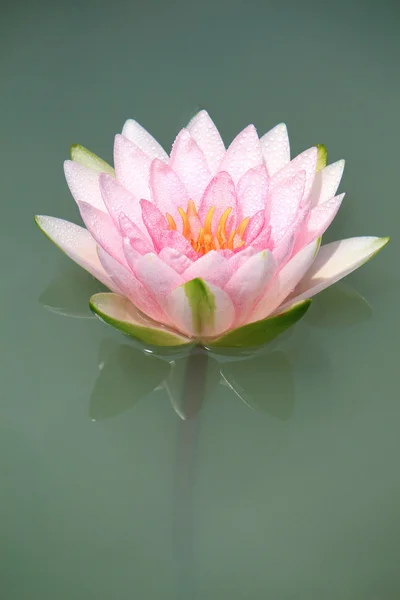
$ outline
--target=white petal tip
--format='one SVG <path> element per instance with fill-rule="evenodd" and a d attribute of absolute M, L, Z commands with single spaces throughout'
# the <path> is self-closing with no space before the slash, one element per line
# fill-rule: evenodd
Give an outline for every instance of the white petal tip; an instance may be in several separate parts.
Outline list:
<path fill-rule="evenodd" d="M 389 235 L 388 237 L 376 238 L 375 245 L 375 251 L 373 255 L 373 256 L 382 249 L 389 243 L 390 239 Z"/>

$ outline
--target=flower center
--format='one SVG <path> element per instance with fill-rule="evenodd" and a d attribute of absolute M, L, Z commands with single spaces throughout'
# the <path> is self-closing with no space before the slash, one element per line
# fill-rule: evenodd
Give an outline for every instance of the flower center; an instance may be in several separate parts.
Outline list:
<path fill-rule="evenodd" d="M 180 207 L 178 209 L 183 224 L 182 235 L 189 241 L 196 252 L 203 255 L 212 250 L 226 249 L 235 250 L 240 248 L 245 245 L 244 234 L 250 219 L 249 217 L 243 219 L 237 228 L 232 230 L 228 237 L 227 230 L 227 222 L 233 207 L 228 207 L 221 216 L 214 233 L 213 232 L 212 223 L 215 210 L 215 205 L 210 208 L 202 224 L 199 217 L 193 200 L 189 200 L 186 212 Z M 167 222 L 170 230 L 176 230 L 177 226 L 175 221 L 169 213 L 166 213 Z"/>

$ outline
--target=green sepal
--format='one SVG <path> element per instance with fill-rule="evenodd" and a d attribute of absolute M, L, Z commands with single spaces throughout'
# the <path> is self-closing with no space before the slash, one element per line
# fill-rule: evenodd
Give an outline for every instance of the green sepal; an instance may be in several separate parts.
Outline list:
<path fill-rule="evenodd" d="M 114 168 L 105 161 L 81 145 L 77 144 L 73 144 L 70 149 L 70 156 L 72 160 L 81 164 L 97 172 L 102 172 L 106 173 L 115 177 L 115 172 Z"/>
<path fill-rule="evenodd" d="M 327 149 L 325 145 L 321 144 L 317 144 L 316 146 L 318 151 L 317 158 L 316 170 L 318 171 L 321 170 L 327 166 L 328 156 Z"/>
<path fill-rule="evenodd" d="M 268 343 L 293 325 L 304 316 L 311 304 L 311 299 L 306 300 L 298 303 L 285 312 L 265 319 L 248 324 L 233 330 L 222 336 L 207 343 L 207 347 L 236 347 L 234 348 L 256 347 Z"/>
<path fill-rule="evenodd" d="M 112 326 L 127 335 L 136 339 L 144 344 L 148 344 L 152 346 L 164 346 L 173 347 L 193 344 L 192 340 L 170 330 L 152 321 L 141 315 L 128 299 L 113 293 L 100 293 L 93 295 L 90 299 L 90 308 L 96 316 L 106 323 Z"/>
<path fill-rule="evenodd" d="M 215 297 L 206 284 L 202 279 L 196 278 L 182 285 L 183 288 L 192 312 L 193 326 L 194 332 L 198 335 L 202 335 L 205 329 L 213 326 L 215 314 Z"/>

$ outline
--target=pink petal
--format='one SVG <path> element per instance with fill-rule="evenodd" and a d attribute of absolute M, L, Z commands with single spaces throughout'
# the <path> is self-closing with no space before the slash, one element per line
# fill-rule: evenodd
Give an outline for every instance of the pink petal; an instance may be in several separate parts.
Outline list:
<path fill-rule="evenodd" d="M 253 250 L 257 252 L 269 248 L 271 245 L 271 226 L 264 226 L 258 236 L 252 241 L 251 246 Z"/>
<path fill-rule="evenodd" d="M 233 271 L 237 270 L 247 261 L 259 251 L 251 246 L 237 252 L 229 260 L 230 265 Z"/>
<path fill-rule="evenodd" d="M 240 218 L 243 219 L 247 217 L 251 217 L 260 211 L 265 209 L 268 197 L 268 190 L 269 180 L 266 168 L 264 165 L 260 165 L 247 171 L 239 181 L 237 187 L 237 192 L 239 201 L 240 213 Z"/>
<path fill-rule="evenodd" d="M 117 292 L 119 291 L 113 283 L 105 271 L 100 262 L 97 253 L 97 244 L 91 235 L 88 230 L 73 223 L 60 219 L 48 216 L 36 216 L 36 222 L 40 228 L 51 241 L 56 245 L 70 258 L 110 289 Z"/>
<path fill-rule="evenodd" d="M 121 232 L 124 238 L 128 238 L 130 243 L 131 247 L 141 254 L 145 254 L 154 251 L 154 247 L 151 240 L 149 240 L 149 236 L 140 229 L 122 212 L 119 221 Z"/>
<path fill-rule="evenodd" d="M 199 216 L 203 223 L 209 210 L 213 207 L 215 207 L 212 223 L 212 231 L 215 234 L 219 220 L 227 208 L 232 207 L 232 211 L 228 219 L 227 228 L 228 234 L 236 221 L 238 203 L 234 184 L 229 174 L 225 172 L 220 172 L 217 176 L 212 179 L 205 192 L 200 204 L 199 212 Z"/>
<path fill-rule="evenodd" d="M 230 259 L 233 255 L 234 257 L 234 253 L 232 250 L 226 249 L 220 250 L 222 249 L 218 250 L 218 253 L 222 256 L 227 259 Z"/>
<path fill-rule="evenodd" d="M 229 173 L 236 184 L 244 174 L 250 169 L 263 164 L 263 160 L 260 143 L 255 127 L 251 124 L 236 136 L 229 147 L 219 167 L 219 171 L 225 171 Z"/>
<path fill-rule="evenodd" d="M 260 138 L 260 142 L 264 159 L 268 172 L 271 177 L 290 162 L 290 145 L 286 125 L 282 123 L 276 126 Z"/>
<path fill-rule="evenodd" d="M 276 264 L 281 268 L 289 259 L 292 255 L 296 240 L 296 234 L 294 231 L 290 230 L 278 243 L 272 250 Z"/>
<path fill-rule="evenodd" d="M 142 218 L 146 228 L 154 244 L 155 249 L 158 251 L 163 247 L 162 242 L 162 236 L 169 230 L 167 220 L 157 207 L 152 202 L 143 199 L 140 203 L 142 210 Z"/>
<path fill-rule="evenodd" d="M 317 172 L 314 181 L 309 198 L 311 207 L 314 207 L 325 202 L 331 198 L 334 197 L 338 188 L 342 177 L 345 164 L 345 160 L 341 160 L 332 164 L 331 164 Z"/>
<path fill-rule="evenodd" d="M 122 132 L 122 135 L 132 142 L 137 146 L 152 160 L 155 158 L 167 162 L 169 157 L 168 155 L 161 146 L 150 133 L 134 120 L 130 119 L 125 122 Z"/>
<path fill-rule="evenodd" d="M 187 127 L 191 135 L 205 155 L 210 171 L 214 176 L 217 172 L 222 159 L 225 153 L 225 147 L 221 137 L 216 127 L 206 111 L 202 110 L 191 120 Z"/>
<path fill-rule="evenodd" d="M 122 238 L 109 215 L 96 208 L 84 202 L 80 202 L 79 207 L 81 216 L 87 228 L 93 237 L 102 248 L 124 266 L 126 266 L 126 262 L 123 251 L 122 244 Z"/>
<path fill-rule="evenodd" d="M 282 181 L 272 190 L 270 198 L 270 219 L 269 223 L 271 227 L 271 237 L 275 245 L 285 235 L 288 229 L 293 222 L 300 208 L 304 190 L 306 175 L 304 171 L 300 171 L 294 175 Z"/>
<path fill-rule="evenodd" d="M 135 277 L 132 272 L 123 267 L 106 252 L 99 247 L 99 258 L 104 268 L 122 293 L 125 296 L 140 310 L 149 317 L 164 324 L 168 324 L 169 320 L 151 295 L 146 289 Z"/>
<path fill-rule="evenodd" d="M 201 278 L 207 283 L 211 283 L 221 288 L 223 288 L 234 272 L 230 263 L 222 254 L 216 251 L 211 251 L 206 254 L 191 264 L 187 270 L 182 275 L 185 282 L 197 278 Z"/>
<path fill-rule="evenodd" d="M 99 185 L 99 173 L 76 162 L 68 160 L 64 162 L 64 170 L 67 183 L 72 194 L 76 202 L 85 202 L 97 208 L 106 212 L 106 208 L 102 197 Z"/>
<path fill-rule="evenodd" d="M 137 199 L 145 198 L 150 199 L 149 177 L 150 171 L 151 159 L 136 145 L 120 134 L 115 137 L 114 152 L 114 157 L 115 169 L 117 178 L 121 185 L 134 194 Z"/>
<path fill-rule="evenodd" d="M 203 194 L 212 177 L 211 173 L 208 167 L 204 154 L 190 134 L 187 129 L 182 129 L 175 141 L 173 146 L 169 165 L 177 174 L 184 185 L 191 199 L 192 199 L 197 206 Z"/>
<path fill-rule="evenodd" d="M 264 295 L 256 307 L 251 316 L 251 321 L 257 321 L 265 318 L 276 309 L 291 292 L 306 273 L 315 259 L 319 246 L 319 241 L 316 240 L 304 248 L 289 261 L 278 273 L 267 288 Z"/>
<path fill-rule="evenodd" d="M 311 297 L 338 281 L 356 269 L 367 261 L 389 242 L 389 238 L 365 237 L 355 237 L 327 244 L 321 247 L 316 258 L 311 267 L 294 291 L 286 300 L 285 304 L 279 307 L 279 312 L 283 311 L 292 304 Z"/>
<path fill-rule="evenodd" d="M 342 194 L 318 205 L 310 211 L 308 217 L 297 238 L 295 246 L 295 251 L 297 251 L 317 238 L 322 236 L 335 217 L 339 209 L 345 194 Z"/>
<path fill-rule="evenodd" d="M 137 248 L 136 244 L 132 244 L 131 240 L 126 237 L 123 240 L 123 248 L 127 264 L 132 273 L 135 274 L 135 264 L 138 259 L 142 256 L 148 253 L 143 253 Z"/>
<path fill-rule="evenodd" d="M 265 209 L 262 209 L 253 215 L 250 220 L 246 228 L 243 238 L 247 245 L 250 245 L 260 234 L 264 227 L 266 227 L 265 218 Z"/>
<path fill-rule="evenodd" d="M 169 213 L 174 219 L 178 227 L 181 222 L 181 218 L 178 211 L 178 207 L 182 208 L 186 211 L 190 197 L 185 187 L 178 176 L 173 169 L 169 166 L 156 159 L 151 163 L 150 174 L 150 183 L 153 200 L 158 209 L 164 214 Z"/>
<path fill-rule="evenodd" d="M 170 292 L 184 282 L 183 278 L 171 267 L 161 260 L 158 255 L 151 253 L 138 258 L 134 265 L 135 274 L 137 278 L 147 289 L 160 306 L 164 309 L 166 305 L 167 297 Z"/>
<path fill-rule="evenodd" d="M 308 199 L 315 177 L 318 151 L 316 147 L 312 147 L 299 155 L 274 175 L 270 183 L 271 188 L 277 187 L 285 180 L 301 171 L 305 171 L 305 183 L 302 204 Z"/>
<path fill-rule="evenodd" d="M 235 306 L 236 315 L 235 328 L 246 322 L 251 312 L 267 285 L 275 270 L 275 263 L 272 254 L 267 250 L 263 250 L 250 258 L 247 262 L 244 263 L 232 277 L 224 288 L 231 298 Z"/>
<path fill-rule="evenodd" d="M 234 321 L 235 316 L 235 312 L 233 304 L 229 296 L 225 291 L 210 283 L 207 283 L 207 287 L 214 297 L 215 309 L 214 318 L 214 322 L 207 327 L 204 328 L 203 335 L 209 337 L 218 336 L 231 327 Z M 170 293 L 167 299 L 167 311 L 176 328 L 190 336 L 196 337 L 195 325 L 193 321 L 192 309 L 187 296 L 183 287 L 179 286 Z"/>
<path fill-rule="evenodd" d="M 175 230 L 163 232 L 159 241 L 159 245 L 160 249 L 167 247 L 172 247 L 176 250 L 181 254 L 187 256 L 191 261 L 195 260 L 199 257 L 189 242 L 181 233 Z"/>
<path fill-rule="evenodd" d="M 185 255 L 179 252 L 174 248 L 169 247 L 165 247 L 160 251 L 159 256 L 163 261 L 177 272 L 177 273 L 181 274 L 194 263 Z"/>
<path fill-rule="evenodd" d="M 142 210 L 139 201 L 132 193 L 128 191 L 114 178 L 109 175 L 102 173 L 99 178 L 99 184 L 103 199 L 109 213 L 118 229 L 120 225 L 120 215 L 123 213 L 134 223 L 145 232 L 144 224 L 142 218 Z"/>

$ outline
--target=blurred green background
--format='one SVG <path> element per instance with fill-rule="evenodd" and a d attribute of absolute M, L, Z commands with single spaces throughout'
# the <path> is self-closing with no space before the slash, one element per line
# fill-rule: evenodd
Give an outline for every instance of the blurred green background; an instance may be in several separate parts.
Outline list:
<path fill-rule="evenodd" d="M 282 2 L 223 0 L 195 2 L 88 1 L 52 2 L 3 2 L 0 28 L 1 124 L 0 314 L 2 339 L 0 421 L 0 596 L 6 600 L 145 600 L 184 599 L 255 600 L 394 600 L 400 597 L 399 553 L 400 549 L 399 407 L 399 243 L 398 154 L 400 87 L 399 72 L 399 5 L 393 1 Z M 305 320 L 276 347 L 246 362 L 209 366 L 205 403 L 193 421 L 182 421 L 177 414 L 185 414 L 184 363 L 178 363 L 172 373 L 168 364 L 140 354 L 125 338 L 90 317 L 86 300 L 99 286 L 74 266 L 34 227 L 33 214 L 48 214 L 80 222 L 61 168 L 71 143 L 80 143 L 111 161 L 113 137 L 129 116 L 141 122 L 168 150 L 176 134 L 200 107 L 209 110 L 227 143 L 250 122 L 262 133 L 283 120 L 288 124 L 294 154 L 316 143 L 327 144 L 330 162 L 343 158 L 348 162 L 341 190 L 348 194 L 326 240 L 362 235 L 392 236 L 391 244 L 373 261 L 316 300 Z M 152 391 L 168 378 L 168 387 Z"/>

